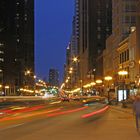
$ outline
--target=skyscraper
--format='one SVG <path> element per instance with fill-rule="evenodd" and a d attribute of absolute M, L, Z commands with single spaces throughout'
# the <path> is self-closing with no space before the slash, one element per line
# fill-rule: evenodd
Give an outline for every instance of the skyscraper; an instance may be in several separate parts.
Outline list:
<path fill-rule="evenodd" d="M 119 43 L 123 41 L 124 39 L 128 37 L 131 31 L 131 28 L 133 28 L 137 25 L 136 24 L 137 8 L 136 8 L 138 0 L 112 0 L 112 31 L 112 35 L 107 40 L 107 44 L 108 44 L 107 48 L 111 48 L 112 52 L 109 53 L 113 54 L 112 56 L 112 64 L 109 59 L 108 62 L 108 64 L 111 64 L 110 70 L 111 72 L 111 68 L 115 76 L 118 71 L 118 67 L 119 63 L 118 58 L 118 52 L 115 50 L 119 47 Z"/>
<path fill-rule="evenodd" d="M 106 41 L 107 36 L 109 36 L 112 32 L 112 22 L 111 17 L 112 19 L 112 13 L 111 9 L 112 5 L 112 1 L 110 0 L 76 0 L 76 4 L 77 12 L 76 14 L 78 22 L 77 21 L 78 28 L 77 28 L 79 33 L 78 40 L 78 45 L 80 64 L 80 76 L 82 80 L 86 79 L 87 75 L 89 72 L 94 70 L 94 71 L 96 75 L 101 75 L 103 71 L 99 72 L 98 69 L 102 70 L 102 60 L 100 64 L 99 64 L 98 60 L 99 56 L 101 56 L 104 49 L 105 49 L 106 45 L 105 41 Z"/>
<path fill-rule="evenodd" d="M 54 69 L 50 69 L 49 72 L 49 82 L 51 86 L 57 86 L 58 88 L 59 84 L 59 74 L 58 70 Z"/>
<path fill-rule="evenodd" d="M 28 82 L 24 82 L 26 81 L 25 72 L 26 70 L 30 70 L 33 75 L 34 71 L 34 0 L 1 0 L 0 3 L 0 50 L 1 52 L 0 57 L 1 55 L 0 62 L 0 70 L 2 74 L 0 74 L 1 80 L 0 82 L 4 85 L 9 85 L 11 88 L 11 92 L 14 87 L 18 88 L 25 85 Z"/>

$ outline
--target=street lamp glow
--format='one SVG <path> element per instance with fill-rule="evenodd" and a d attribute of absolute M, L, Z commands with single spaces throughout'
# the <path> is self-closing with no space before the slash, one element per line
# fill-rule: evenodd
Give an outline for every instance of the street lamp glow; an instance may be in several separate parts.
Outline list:
<path fill-rule="evenodd" d="M 97 85 L 95 84 L 97 83 L 94 82 L 90 83 L 92 86 Z"/>
<path fill-rule="evenodd" d="M 73 67 L 70 67 L 70 71 L 74 70 L 73 69 Z"/>
<path fill-rule="evenodd" d="M 76 58 L 75 56 L 73 59 L 74 62 L 77 62 L 78 60 L 77 56 Z"/>
<path fill-rule="evenodd" d="M 73 73 L 71 69 L 69 72 L 71 75 Z"/>
<path fill-rule="evenodd" d="M 0 85 L 0 88 L 2 88 L 2 85 Z"/>
<path fill-rule="evenodd" d="M 98 84 L 101 84 L 102 82 L 102 80 L 96 80 L 97 85 Z"/>
<path fill-rule="evenodd" d="M 70 77 L 66 78 L 69 79 L 70 79 Z"/>
<path fill-rule="evenodd" d="M 122 70 L 118 72 L 118 74 L 123 76 L 124 75 L 128 75 L 128 72 L 124 70 Z"/>
<path fill-rule="evenodd" d="M 112 77 L 111 76 L 107 76 L 104 78 L 107 82 L 108 81 L 112 80 Z"/>
<path fill-rule="evenodd" d="M 30 70 L 27 70 L 27 74 L 30 74 L 31 73 Z"/>
<path fill-rule="evenodd" d="M 9 86 L 5 86 L 5 89 L 9 89 L 10 87 Z"/>
<path fill-rule="evenodd" d="M 38 78 L 36 77 L 38 76 L 34 75 L 34 79 Z"/>

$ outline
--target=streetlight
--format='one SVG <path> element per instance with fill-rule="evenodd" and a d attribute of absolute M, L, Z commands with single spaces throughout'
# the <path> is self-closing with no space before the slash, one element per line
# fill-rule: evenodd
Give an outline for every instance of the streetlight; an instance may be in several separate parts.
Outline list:
<path fill-rule="evenodd" d="M 125 81 L 124 76 L 128 75 L 128 71 L 124 70 L 122 70 L 117 73 L 119 74 L 117 75 L 122 76 L 123 84 L 123 102 L 124 100 L 124 91 Z"/>
<path fill-rule="evenodd" d="M 36 77 L 38 76 L 34 75 L 34 79 L 38 78 Z"/>
<path fill-rule="evenodd" d="M 109 87 L 109 81 L 113 80 L 112 79 L 112 77 L 111 76 L 107 76 L 103 79 L 106 80 L 108 83 L 108 89 L 107 87 L 108 95 L 108 104 L 110 104 L 110 100 Z"/>
<path fill-rule="evenodd" d="M 73 59 L 74 62 L 77 62 L 78 60 L 77 56 L 76 58 L 75 56 Z"/>
<path fill-rule="evenodd" d="M 26 70 L 25 73 L 25 75 L 30 75 L 31 73 L 31 71 L 30 70 Z"/>
<path fill-rule="evenodd" d="M 101 84 L 102 82 L 103 81 L 99 79 L 97 80 L 96 81 L 97 84 Z"/>

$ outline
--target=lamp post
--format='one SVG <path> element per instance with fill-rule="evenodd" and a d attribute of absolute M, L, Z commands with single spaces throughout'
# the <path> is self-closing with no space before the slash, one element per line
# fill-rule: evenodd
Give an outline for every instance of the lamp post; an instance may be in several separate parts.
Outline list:
<path fill-rule="evenodd" d="M 78 62 L 78 58 L 76 57 L 74 57 L 73 60 L 73 62 Z"/>
<path fill-rule="evenodd" d="M 124 88 L 125 84 L 125 81 L 124 76 L 128 75 L 128 72 L 126 70 L 122 70 L 117 73 L 119 74 L 117 75 L 122 76 L 123 84 L 123 102 L 124 100 L 124 90 L 125 86 Z"/>
<path fill-rule="evenodd" d="M 108 98 L 108 104 L 110 104 L 110 100 L 109 87 L 109 81 L 113 80 L 112 79 L 112 77 L 111 76 L 107 76 L 103 79 L 107 81 L 107 86 Z"/>
<path fill-rule="evenodd" d="M 81 78 L 80 83 L 81 95 L 83 95 L 83 80 Z"/>

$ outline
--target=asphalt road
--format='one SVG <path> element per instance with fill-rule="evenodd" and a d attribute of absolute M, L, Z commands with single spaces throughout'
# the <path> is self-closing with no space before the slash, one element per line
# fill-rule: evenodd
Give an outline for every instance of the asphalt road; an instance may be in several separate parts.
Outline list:
<path fill-rule="evenodd" d="M 0 123 L 0 140 L 4 139 L 5 140 L 113 140 L 140 140 L 140 134 L 136 131 L 133 116 L 129 114 L 115 110 L 110 109 L 107 111 L 102 113 L 85 119 L 81 118 L 82 115 L 97 111 L 105 105 L 99 104 L 94 104 L 88 108 L 84 107 L 79 103 L 65 103 L 57 104 L 53 104 L 46 106 L 42 109 L 36 111 L 24 113 L 15 114 L 7 117 L 14 119 L 8 120 L 1 120 L 4 118 L 1 118 Z"/>

